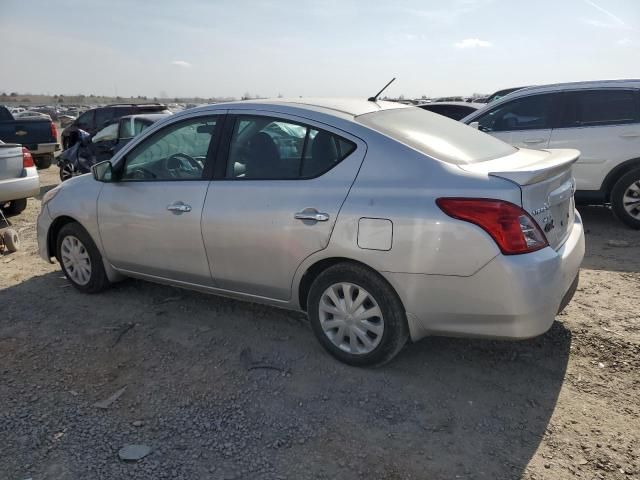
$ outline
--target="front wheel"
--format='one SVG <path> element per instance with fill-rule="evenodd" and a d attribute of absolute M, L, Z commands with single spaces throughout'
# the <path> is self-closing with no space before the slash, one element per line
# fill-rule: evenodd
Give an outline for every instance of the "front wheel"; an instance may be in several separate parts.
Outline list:
<path fill-rule="evenodd" d="M 612 189 L 610 198 L 612 207 L 615 214 L 620 220 L 628 226 L 635 229 L 640 229 L 640 167 L 626 173 L 616 182 Z"/>
<path fill-rule="evenodd" d="M 311 325 L 318 340 L 329 353 L 342 362 L 357 366 L 379 366 L 393 359 L 406 343 L 408 336 L 408 329 L 405 311 L 396 293 L 388 283 L 376 273 L 363 266 L 347 263 L 342 263 L 331 267 L 320 274 L 312 284 L 309 295 L 307 309 Z"/>
<path fill-rule="evenodd" d="M 84 228 L 76 223 L 70 223 L 63 226 L 57 236 L 57 258 L 65 275 L 75 288 L 86 293 L 96 293 L 107 288 L 110 284 L 105 272 L 102 257 L 94 242 Z"/>
<path fill-rule="evenodd" d="M 62 183 L 63 182 L 71 178 L 76 175 L 76 170 L 73 164 L 65 160 L 59 166 L 59 177 Z"/>

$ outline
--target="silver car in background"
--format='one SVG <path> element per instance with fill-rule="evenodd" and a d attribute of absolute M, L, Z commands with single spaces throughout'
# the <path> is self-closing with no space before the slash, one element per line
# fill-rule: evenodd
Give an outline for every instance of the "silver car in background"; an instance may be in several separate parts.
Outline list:
<path fill-rule="evenodd" d="M 39 250 L 45 260 L 56 257 L 70 282 L 81 291 L 94 293 L 127 276 L 308 312 L 314 334 L 327 351 L 342 361 L 356 365 L 378 365 L 394 357 L 410 337 L 414 341 L 431 334 L 516 339 L 543 334 L 574 293 L 584 250 L 583 223 L 574 208 L 571 166 L 579 156 L 578 150 L 521 150 L 460 123 L 415 107 L 361 100 L 299 99 L 218 104 L 184 111 L 153 125 L 110 160 L 93 166 L 93 174 L 76 177 L 46 193 L 38 223 Z"/>
<path fill-rule="evenodd" d="M 18 144 L 6 144 L 0 140 L 0 208 L 5 213 L 9 215 L 16 215 L 22 212 L 26 208 L 28 198 L 37 196 L 40 192 L 40 182 L 38 173 L 32 155 L 28 149 Z"/>

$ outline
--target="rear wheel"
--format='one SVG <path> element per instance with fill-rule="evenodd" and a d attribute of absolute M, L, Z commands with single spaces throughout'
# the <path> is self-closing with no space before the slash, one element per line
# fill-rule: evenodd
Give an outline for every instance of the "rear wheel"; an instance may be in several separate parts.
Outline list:
<path fill-rule="evenodd" d="M 406 317 L 402 304 L 396 293 L 386 281 L 376 273 L 363 266 L 347 263 L 343 263 L 331 267 L 320 274 L 313 283 L 310 290 L 307 310 L 314 333 L 325 349 L 336 358 L 345 363 L 357 366 L 374 366 L 381 365 L 391 360 L 404 346 L 408 337 L 408 329 Z"/>
<path fill-rule="evenodd" d="M 51 165 L 53 161 L 54 157 L 53 154 L 49 154 L 51 155 L 46 155 L 34 157 L 34 162 L 37 168 L 40 169 L 48 169 Z"/>
<path fill-rule="evenodd" d="M 107 288 L 110 284 L 105 272 L 102 257 L 95 244 L 85 229 L 76 223 L 70 223 L 63 226 L 57 236 L 57 246 L 56 250 L 57 258 L 68 280 L 79 290 L 86 293 L 97 293 Z"/>
<path fill-rule="evenodd" d="M 24 211 L 27 205 L 27 199 L 19 199 L 17 200 L 12 200 L 3 210 L 6 215 L 10 216 L 17 215 Z"/>
<path fill-rule="evenodd" d="M 611 192 L 611 204 L 614 212 L 619 219 L 631 228 L 640 229 L 640 167 L 625 173 L 615 184 Z"/>

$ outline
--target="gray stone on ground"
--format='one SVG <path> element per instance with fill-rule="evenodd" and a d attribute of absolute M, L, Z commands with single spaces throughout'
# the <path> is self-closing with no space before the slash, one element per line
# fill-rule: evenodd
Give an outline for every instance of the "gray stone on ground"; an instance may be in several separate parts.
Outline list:
<path fill-rule="evenodd" d="M 125 445 L 119 450 L 118 455 L 121 460 L 134 462 L 140 460 L 151 453 L 152 449 L 146 445 Z"/>

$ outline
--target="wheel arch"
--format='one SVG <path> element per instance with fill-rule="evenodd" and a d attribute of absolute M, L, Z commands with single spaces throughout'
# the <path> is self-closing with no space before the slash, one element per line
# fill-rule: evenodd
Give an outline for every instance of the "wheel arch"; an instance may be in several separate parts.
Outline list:
<path fill-rule="evenodd" d="M 605 198 L 605 202 L 609 202 L 612 189 L 619 178 L 635 168 L 640 168 L 640 157 L 628 160 L 618 165 L 609 172 L 605 178 L 602 184 L 601 190 L 604 194 Z"/>
<path fill-rule="evenodd" d="M 382 275 L 374 268 L 361 261 L 346 257 L 337 256 L 333 257 L 328 257 L 317 260 L 307 267 L 301 277 L 298 283 L 297 294 L 297 299 L 300 310 L 307 311 L 307 301 L 311 286 L 316 278 L 327 269 L 337 264 L 344 263 L 348 263 L 361 266 L 365 268 L 381 278 L 393 291 L 397 296 L 401 303 L 403 303 L 401 297 L 394 286 Z"/>
<path fill-rule="evenodd" d="M 47 235 L 47 253 L 50 259 L 52 256 L 57 258 L 56 245 L 58 234 L 62 228 L 66 225 L 70 223 L 77 223 L 82 226 L 81 222 L 69 216 L 64 215 L 58 217 L 54 219 L 48 230 Z"/>
<path fill-rule="evenodd" d="M 56 244 L 58 234 L 65 225 L 72 223 L 76 223 L 85 230 L 87 234 L 93 241 L 102 256 L 102 259 L 106 274 L 109 280 L 114 283 L 123 280 L 125 277 L 121 274 L 117 272 L 105 257 L 99 242 L 94 238 L 86 227 L 77 219 L 67 215 L 62 215 L 55 218 L 49 228 L 47 235 L 47 253 L 50 258 L 55 256 L 57 260 Z"/>

